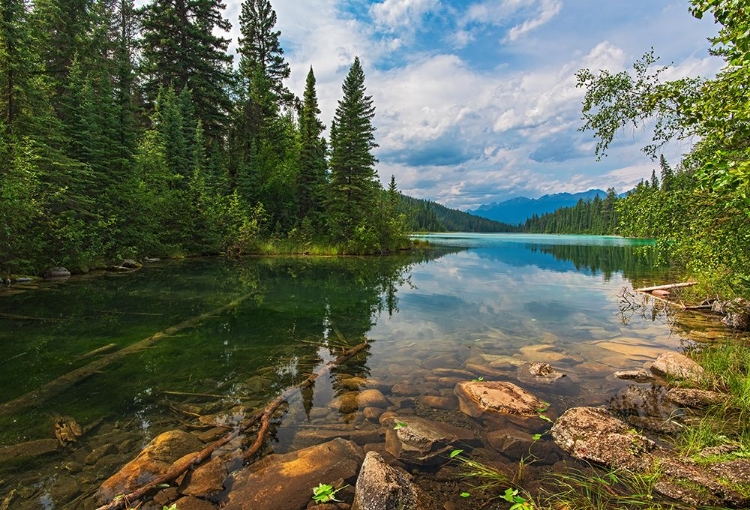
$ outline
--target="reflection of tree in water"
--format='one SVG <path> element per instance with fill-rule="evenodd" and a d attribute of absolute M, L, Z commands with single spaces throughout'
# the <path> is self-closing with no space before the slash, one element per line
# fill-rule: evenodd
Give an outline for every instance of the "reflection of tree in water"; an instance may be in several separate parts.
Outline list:
<path fill-rule="evenodd" d="M 277 370 L 276 390 L 297 384 L 314 371 L 317 366 L 334 358 L 346 349 L 366 341 L 367 335 L 379 315 L 385 312 L 391 314 L 397 311 L 398 302 L 397 291 L 399 287 L 410 284 L 408 274 L 413 266 L 441 256 L 447 252 L 413 252 L 407 255 L 373 258 L 300 259 L 270 258 L 259 261 L 260 287 L 264 289 L 263 304 L 252 311 L 253 319 L 266 341 L 275 343 L 277 348 L 270 363 L 284 370 Z M 369 347 L 344 365 L 335 367 L 331 372 L 332 383 L 335 394 L 359 389 L 343 386 L 342 379 L 354 377 L 366 378 L 369 374 L 368 362 Z M 309 417 L 315 392 L 314 385 L 301 390 L 304 408 Z"/>
<path fill-rule="evenodd" d="M 613 274 L 620 272 L 631 281 L 654 276 L 654 268 L 658 266 L 658 260 L 654 250 L 647 246 L 584 245 L 561 244 L 557 245 L 528 245 L 530 251 L 551 254 L 555 259 L 572 262 L 579 271 L 586 270 L 595 275 L 601 273 L 606 281 L 610 280 Z"/>

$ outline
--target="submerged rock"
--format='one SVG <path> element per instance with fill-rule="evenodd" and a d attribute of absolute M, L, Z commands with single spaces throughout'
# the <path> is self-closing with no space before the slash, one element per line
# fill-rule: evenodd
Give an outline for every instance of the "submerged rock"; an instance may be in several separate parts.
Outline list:
<path fill-rule="evenodd" d="M 434 501 L 421 489 L 414 482 L 412 476 L 403 470 L 389 465 L 385 462 L 380 454 L 370 450 L 366 456 L 361 468 L 357 482 L 352 510 L 391 510 L 395 509 L 412 510 L 430 510 L 436 507 Z"/>
<path fill-rule="evenodd" d="M 152 480 L 166 472 L 175 461 L 190 453 L 199 451 L 203 445 L 194 435 L 178 430 L 162 433 L 149 443 L 138 455 L 135 459 L 128 463 L 117 473 L 105 481 L 98 490 L 97 497 L 101 503 L 107 503 L 119 494 L 125 494 L 148 483 Z"/>
<path fill-rule="evenodd" d="M 465 429 L 444 423 L 433 421 L 415 416 L 400 416 L 393 413 L 387 413 L 381 419 L 381 424 L 386 427 L 386 451 L 402 462 L 419 465 L 440 463 L 445 460 L 445 454 L 454 449 L 459 442 L 464 444 L 476 441 L 473 433 Z"/>
<path fill-rule="evenodd" d="M 524 364 L 519 368 L 517 374 L 519 381 L 524 384 L 538 385 L 542 384 L 547 385 L 551 384 L 566 376 L 565 374 L 558 371 L 552 367 L 549 363 L 538 362 Z"/>
<path fill-rule="evenodd" d="M 33 458 L 56 452 L 60 446 L 59 442 L 54 439 L 40 439 L 8 446 L 0 447 L 0 464 L 11 461 L 24 458 Z"/>
<path fill-rule="evenodd" d="M 329 484 L 340 479 L 349 484 L 354 484 L 360 466 L 365 456 L 363 450 L 354 443 L 341 439 L 335 439 L 329 442 L 285 454 L 272 454 L 234 474 L 232 488 L 223 510 L 299 510 L 305 508 L 312 496 L 312 488 L 321 483 Z"/>
<path fill-rule="evenodd" d="M 654 381 L 655 379 L 653 375 L 645 370 L 640 369 L 638 370 L 632 370 L 618 371 L 613 373 L 614 377 L 623 380 L 630 380 L 641 383 L 645 383 Z"/>
<path fill-rule="evenodd" d="M 215 457 L 210 461 L 201 465 L 186 475 L 180 485 L 179 491 L 182 495 L 201 497 L 214 495 L 220 492 L 224 489 L 224 482 L 227 476 L 228 472 L 223 460 L 219 457 Z"/>
<path fill-rule="evenodd" d="M 539 410 L 545 406 L 538 398 L 513 383 L 497 381 L 465 381 L 457 384 L 454 391 L 459 400 L 460 410 L 471 417 L 481 417 L 485 412 L 526 416 L 536 416 Z"/>

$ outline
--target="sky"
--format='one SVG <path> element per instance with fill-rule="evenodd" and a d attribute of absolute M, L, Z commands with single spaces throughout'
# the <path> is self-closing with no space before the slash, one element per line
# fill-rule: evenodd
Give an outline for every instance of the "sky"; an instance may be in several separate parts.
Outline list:
<path fill-rule="evenodd" d="M 582 68 L 615 72 L 631 68 L 632 62 L 653 47 L 662 64 L 672 65 L 666 77 L 714 76 L 722 61 L 708 55 L 708 39 L 718 31 L 709 15 L 699 22 L 688 13 L 689 0 L 270 0 L 278 16 L 276 28 L 281 31 L 281 44 L 293 72 L 286 85 L 301 98 L 308 69 L 314 67 L 323 122 L 330 126 L 345 77 L 356 55 L 365 69 L 365 84 L 375 106 L 377 172 L 385 185 L 394 174 L 399 189 L 409 196 L 432 200 L 452 208 L 465 210 L 519 196 L 535 198 L 545 194 L 613 187 L 620 193 L 629 190 L 658 166 L 639 150 L 649 139 L 648 131 L 623 132 L 612 146 L 607 157 L 597 162 L 594 151 L 596 141 L 591 132 L 580 132 L 583 90 L 576 88 L 575 72 Z M 232 24 L 233 49 L 236 45 L 241 0 L 226 0 L 225 16 Z M 694 141 L 687 140 L 665 147 L 664 154 L 674 166 Z"/>

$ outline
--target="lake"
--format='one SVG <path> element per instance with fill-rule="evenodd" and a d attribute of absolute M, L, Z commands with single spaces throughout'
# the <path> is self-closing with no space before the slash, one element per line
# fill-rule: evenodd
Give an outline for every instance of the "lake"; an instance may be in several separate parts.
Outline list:
<path fill-rule="evenodd" d="M 348 394 L 369 386 L 379 388 L 395 406 L 460 424 L 470 420 L 457 409 L 425 410 L 419 399 L 426 396 L 452 397 L 455 380 L 438 374 L 471 373 L 478 378 L 514 381 L 548 402 L 553 419 L 570 406 L 605 404 L 627 384 L 612 377 L 615 370 L 639 368 L 663 351 L 679 349 L 685 340 L 673 332 L 666 315 L 655 308 L 648 313 L 622 306 L 622 289 L 671 282 L 667 269 L 656 267 L 640 247 L 649 243 L 613 237 L 578 236 L 445 234 L 425 236 L 435 248 L 422 252 L 379 258 L 299 258 L 197 259 L 151 262 L 139 271 L 124 274 L 98 273 L 59 282 L 19 283 L 0 292 L 0 493 L 12 509 L 94 508 L 94 490 L 159 433 L 176 428 L 199 430 L 202 422 L 232 426 L 348 347 L 370 340 L 366 353 L 289 401 L 268 448 L 281 453 L 309 445 L 327 435 L 344 435 L 350 429 L 377 431 L 379 424 L 340 404 Z M 543 386 L 518 380 L 519 366 L 536 361 L 548 362 L 567 376 L 557 383 Z M 481 432 L 497 424 L 475 419 L 470 425 Z"/>

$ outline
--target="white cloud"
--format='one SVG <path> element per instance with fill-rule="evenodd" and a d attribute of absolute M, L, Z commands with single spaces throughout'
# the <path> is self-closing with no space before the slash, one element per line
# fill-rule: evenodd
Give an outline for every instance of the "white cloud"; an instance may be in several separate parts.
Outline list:
<path fill-rule="evenodd" d="M 372 4 L 370 8 L 370 14 L 377 25 L 387 30 L 394 31 L 398 29 L 409 28 L 415 27 L 421 24 L 422 17 L 439 6 L 439 0 L 385 0 L 384 2 Z"/>
<path fill-rule="evenodd" d="M 509 30 L 505 40 L 513 42 L 522 35 L 535 29 L 547 23 L 559 13 L 563 5 L 560 0 L 541 0 L 536 17 L 526 20 L 522 24 L 514 26 Z"/>

